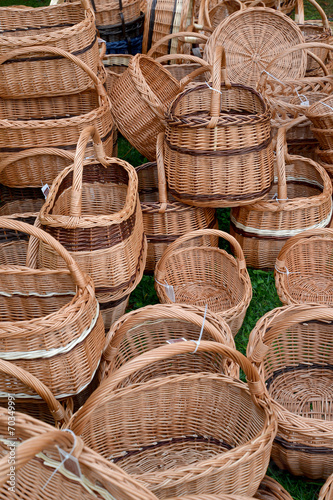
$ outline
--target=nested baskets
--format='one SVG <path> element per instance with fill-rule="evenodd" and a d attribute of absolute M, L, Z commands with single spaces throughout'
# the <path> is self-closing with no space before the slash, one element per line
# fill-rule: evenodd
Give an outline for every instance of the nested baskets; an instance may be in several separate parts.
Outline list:
<path fill-rule="evenodd" d="M 251 495 L 255 493 L 267 469 L 272 444 L 276 431 L 276 420 L 258 374 L 245 357 L 233 349 L 216 342 L 201 341 L 197 346 L 192 342 L 182 342 L 157 348 L 131 360 L 103 381 L 97 390 L 73 417 L 69 425 L 74 432 L 82 436 L 83 440 L 145 485 L 161 499 L 179 495 L 198 494 L 202 491 L 217 495 L 222 493 Z M 141 383 L 135 383 L 138 372 L 154 362 L 163 361 L 185 353 L 195 355 L 200 352 L 220 355 L 239 364 L 246 374 L 248 385 L 227 375 L 212 373 L 187 373 L 162 377 Z M 124 388 L 115 389 L 128 377 L 132 378 L 134 384 Z"/>
<path fill-rule="evenodd" d="M 292 305 L 274 309 L 261 318 L 250 335 L 246 354 L 259 370 L 261 377 L 265 382 L 277 415 L 278 423 L 278 432 L 273 445 L 272 458 L 281 469 L 286 469 L 296 476 L 304 475 L 313 479 L 326 478 L 331 474 L 333 469 L 332 432 L 333 428 L 332 401 L 332 359 L 333 355 L 332 340 L 333 309 L 325 306 L 305 305 Z"/>
<path fill-rule="evenodd" d="M 243 249 L 247 265 L 255 268 L 274 269 L 276 258 L 287 239 L 308 229 L 323 228 L 329 226 L 332 215 L 332 183 L 326 171 L 319 164 L 308 158 L 288 154 L 285 140 L 285 129 L 281 128 L 278 132 L 276 152 L 275 181 L 272 188 L 264 200 L 244 207 L 232 208 L 230 233 L 234 236 Z"/>
<path fill-rule="evenodd" d="M 104 327 L 95 295 L 92 280 L 82 272 L 67 251 L 53 238 L 40 229 L 22 222 L 1 217 L 1 227 L 25 232 L 34 237 L 34 244 L 31 248 L 27 260 L 27 265 L 0 265 L 1 304 L 0 333 L 2 347 L 0 355 L 1 359 L 10 361 L 39 378 L 50 390 L 56 398 L 63 399 L 80 393 L 90 384 L 98 367 L 104 343 Z M 38 246 L 41 241 L 49 245 L 62 261 L 62 269 L 55 271 L 48 268 L 38 269 L 34 267 Z M 1 391 L 14 393 L 16 398 L 35 398 L 35 392 L 10 377 L 0 381 Z"/>
<path fill-rule="evenodd" d="M 150 57 L 143 54 L 137 54 L 130 60 L 128 68 L 117 80 L 113 85 L 111 94 L 112 112 L 118 129 L 134 147 L 150 161 L 156 160 L 156 143 L 157 135 L 164 130 L 164 114 L 169 104 L 191 79 L 190 74 L 180 82 L 169 73 L 167 69 Z"/>
<path fill-rule="evenodd" d="M 41 50 L 36 56 L 36 50 L 42 46 L 50 46 L 66 51 L 79 58 L 84 63 L 97 75 L 99 61 L 97 37 L 94 15 L 87 0 L 82 0 L 81 3 L 68 3 L 38 8 L 4 7 L 0 8 L 0 22 L 1 30 L 0 43 L 1 63 L 6 59 L 6 64 L 0 64 L 0 97 L 21 98 L 39 95 L 56 95 L 76 93 L 82 91 L 91 86 L 92 82 L 88 75 L 82 72 L 79 67 L 73 67 L 69 61 L 47 51 Z M 25 52 L 20 51 L 25 48 Z"/>
<path fill-rule="evenodd" d="M 143 231 L 142 213 L 137 189 L 138 185 L 137 175 L 134 168 L 126 162 L 117 158 L 110 158 L 105 155 L 99 135 L 94 127 L 88 127 L 82 133 L 79 139 L 74 163 L 62 171 L 53 183 L 46 201 L 39 214 L 39 221 L 45 231 L 57 239 L 70 253 L 83 270 L 93 278 L 97 298 L 104 305 L 102 312 L 105 308 L 116 307 L 114 303 L 130 293 L 141 279 L 145 265 L 146 253 L 146 241 Z M 44 243 L 40 246 L 38 258 L 40 265 L 54 269 L 62 267 L 61 259 L 51 246 Z M 85 162 L 86 148 L 92 137 L 95 150 L 95 158 Z"/>
<path fill-rule="evenodd" d="M 147 256 L 145 272 L 153 272 L 156 264 L 169 244 L 175 240 L 180 236 L 192 230 L 218 227 L 216 213 L 215 209 L 189 206 L 177 201 L 168 193 L 164 169 L 163 148 L 163 134 L 158 136 L 157 145 L 157 163 L 146 163 L 136 168 L 138 176 L 138 183 L 140 202 L 142 211 L 144 231 L 147 238 L 148 246 Z"/>
<path fill-rule="evenodd" d="M 244 257 L 241 247 L 233 237 L 221 231 L 212 229 L 204 229 L 190 232 L 179 238 L 168 246 L 167 250 L 163 254 L 155 269 L 155 288 L 160 301 L 164 303 L 178 302 L 192 304 L 204 307 L 206 305 L 212 311 L 227 322 L 234 336 L 236 335 L 242 324 L 248 307 L 252 297 L 252 291 L 251 282 L 247 271 Z M 235 257 L 216 246 L 201 246 L 201 239 L 209 237 L 219 237 L 230 243 Z"/>
<path fill-rule="evenodd" d="M 277 258 L 275 268 L 275 278 L 276 288 L 282 304 L 313 303 L 322 304 L 329 307 L 333 307 L 333 229 L 327 228 L 307 231 L 292 237 L 283 246 Z"/>
<path fill-rule="evenodd" d="M 261 74 L 270 61 L 290 47 L 304 42 L 304 38 L 299 27 L 287 16 L 279 11 L 263 7 L 249 7 L 231 15 L 218 25 L 209 39 L 205 47 L 204 58 L 212 64 L 214 57 L 214 52 L 216 44 L 222 44 L 226 52 L 226 61 L 229 78 L 233 81 L 244 85 L 248 85 L 255 88 Z M 274 66 L 271 71 L 275 77 L 281 80 L 285 78 L 298 78 L 305 75 L 307 60 L 306 50 L 300 50 L 287 55 Z"/>
<path fill-rule="evenodd" d="M 251 201 L 263 198 L 270 188 L 273 180 L 273 152 L 271 140 L 270 111 L 267 101 L 253 89 L 237 83 L 230 83 L 226 76 L 223 46 L 217 46 L 212 77 L 212 87 L 208 84 L 196 85 L 183 91 L 171 103 L 165 116 L 166 125 L 164 147 L 165 169 L 170 192 L 176 199 L 194 206 L 227 207 L 247 204 Z"/>
<path fill-rule="evenodd" d="M 50 147 L 57 148 L 74 153 L 79 136 L 82 130 L 89 125 L 95 125 L 100 135 L 106 153 L 111 156 L 114 145 L 114 124 L 111 114 L 110 103 L 105 90 L 97 76 L 78 58 L 62 50 L 51 47 L 23 48 L 20 53 L 46 53 L 54 55 L 58 55 L 71 61 L 73 67 L 77 65 L 87 73 L 96 87 L 77 94 L 26 99 L 0 99 L 0 150 L 2 166 L 0 176 L 0 182 L 11 187 L 41 187 L 41 182 L 51 184 L 54 178 L 47 175 L 42 179 L 41 175 L 58 172 L 64 168 L 64 160 L 59 161 L 45 152 L 46 156 L 25 157 L 24 149 Z M 9 155 L 15 154 L 15 161 L 20 158 L 17 166 L 20 171 L 18 175 L 11 164 Z M 91 155 L 93 149 L 90 144 L 86 154 Z M 56 166 L 46 166 L 52 162 L 57 162 Z"/>

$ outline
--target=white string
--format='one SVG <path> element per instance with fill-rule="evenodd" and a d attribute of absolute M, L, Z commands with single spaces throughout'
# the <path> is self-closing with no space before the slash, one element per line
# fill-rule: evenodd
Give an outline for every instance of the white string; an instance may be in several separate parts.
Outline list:
<path fill-rule="evenodd" d="M 268 72 L 269 71 L 263 70 L 262 73 L 264 72 L 265 73 L 269 76 L 277 81 L 283 85 L 284 85 L 284 82 L 283 82 L 277 78 L 273 75 Z"/>
<path fill-rule="evenodd" d="M 74 438 L 74 441 L 73 446 L 69 454 L 67 453 L 66 453 L 64 458 L 51 475 L 48 480 L 45 484 L 42 489 L 44 490 L 45 488 L 49 483 L 53 477 L 59 470 L 69 458 L 71 458 L 76 446 L 76 436 L 74 432 L 70 429 L 65 429 L 61 431 L 64 432 L 68 432 L 72 434 Z M 57 447 L 59 451 L 59 447 L 57 445 Z"/>
<path fill-rule="evenodd" d="M 305 106 L 309 106 L 309 102 L 306 96 L 302 94 L 299 94 L 299 93 L 295 87 L 295 89 L 296 93 L 299 98 L 301 102 L 301 105 Z M 266 73 L 269 76 L 277 81 L 283 85 L 285 85 L 285 83 L 280 80 L 273 75 L 268 72 L 269 71 L 263 70 L 262 73 Z"/>
<path fill-rule="evenodd" d="M 275 193 L 272 198 L 273 200 L 280 201 L 287 201 L 290 199 L 288 198 L 284 199 L 280 199 L 277 197 L 278 195 L 279 194 Z"/>
<path fill-rule="evenodd" d="M 161 283 L 155 278 L 155 280 L 159 285 L 164 287 L 166 290 L 166 294 L 171 301 L 172 302 L 174 303 L 176 301 L 175 298 L 174 288 L 173 285 L 169 285 L 165 279 L 165 284 Z"/>
<path fill-rule="evenodd" d="M 221 94 L 222 95 L 223 95 L 221 91 L 210 86 L 208 82 L 206 80 L 205 82 L 208 88 Z"/>
<path fill-rule="evenodd" d="M 286 274 L 288 276 L 291 274 L 299 274 L 299 272 L 290 272 L 286 266 L 285 265 L 286 272 L 283 271 L 279 269 L 276 265 L 275 263 L 275 269 L 278 273 L 282 274 Z"/>
<path fill-rule="evenodd" d="M 206 319 L 206 317 L 208 306 L 206 303 L 205 309 L 202 326 L 201 325 L 201 329 L 198 341 L 192 340 L 190 340 L 196 344 L 196 347 L 193 353 L 196 353 L 200 344 L 203 333 L 205 321 Z"/>
<path fill-rule="evenodd" d="M 333 108 L 327 104 L 323 102 L 320 103 L 327 107 L 331 110 L 333 111 Z"/>

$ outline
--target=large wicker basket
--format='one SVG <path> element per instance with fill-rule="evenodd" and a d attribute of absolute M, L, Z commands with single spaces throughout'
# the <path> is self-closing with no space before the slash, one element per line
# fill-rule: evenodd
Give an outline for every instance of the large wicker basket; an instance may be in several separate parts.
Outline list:
<path fill-rule="evenodd" d="M 272 458 L 280 468 L 287 469 L 296 476 L 304 475 L 313 479 L 329 477 L 333 470 L 333 456 L 332 373 L 332 359 L 333 355 L 332 336 L 333 308 L 305 304 L 285 306 L 271 311 L 261 318 L 250 335 L 247 351 L 248 356 L 259 370 L 262 378 L 265 382 L 278 417 L 278 433 L 273 445 Z"/>
<path fill-rule="evenodd" d="M 255 268 L 274 269 L 276 258 L 287 239 L 305 230 L 325 227 L 329 226 L 332 215 L 332 183 L 326 171 L 319 164 L 308 158 L 288 155 L 286 146 L 285 129 L 281 128 L 278 132 L 276 152 L 276 175 L 273 187 L 264 200 L 244 207 L 233 208 L 231 212 L 231 232 L 243 249 L 247 265 Z"/>
<path fill-rule="evenodd" d="M 140 0 L 90 0 L 92 6 L 95 13 L 96 23 L 97 27 L 106 26 L 112 26 L 124 23 L 128 23 L 138 18 L 140 14 Z"/>
<path fill-rule="evenodd" d="M 273 178 L 273 151 L 271 141 L 270 113 L 267 101 L 252 88 L 229 82 L 226 73 L 223 46 L 216 49 L 212 75 L 213 80 L 212 87 L 208 84 L 196 85 L 183 91 L 173 101 L 166 114 L 166 126 L 164 146 L 165 169 L 170 192 L 176 199 L 194 206 L 227 207 L 247 204 L 254 200 L 262 199 L 270 189 Z"/>
<path fill-rule="evenodd" d="M 96 74 L 100 63 L 94 14 L 90 8 L 88 0 L 81 0 L 81 6 L 79 2 L 38 8 L 25 8 L 14 6 L 0 8 L 0 23 L 1 27 L 0 46 L 0 97 L 23 98 L 39 95 L 52 95 L 71 94 L 83 91 L 92 85 L 91 78 L 77 66 L 73 67 L 69 60 L 51 54 L 47 51 L 41 51 L 36 57 L 36 50 L 42 46 L 50 46 L 66 51 L 79 58 L 84 63 Z"/>
<path fill-rule="evenodd" d="M 212 494 L 228 493 L 251 495 L 256 492 L 268 466 L 272 442 L 276 432 L 276 419 L 271 410 L 271 404 L 257 371 L 243 355 L 231 348 L 217 342 L 201 341 L 196 347 L 193 342 L 183 342 L 163 346 L 136 357 L 105 379 L 85 404 L 72 418 L 69 426 L 97 451 L 119 465 L 145 485 L 161 499 L 179 495 L 198 494 L 202 491 Z M 116 390 L 129 377 L 135 382 L 139 370 L 145 369 L 153 362 L 163 362 L 181 354 L 190 353 L 195 356 L 194 351 L 222 355 L 240 365 L 247 377 L 248 385 L 235 378 L 215 373 L 189 373 L 161 377 Z"/>
<path fill-rule="evenodd" d="M 247 270 L 243 252 L 240 246 L 234 238 L 228 234 L 218 230 L 210 229 L 205 229 L 190 232 L 179 238 L 174 242 L 170 244 L 155 267 L 155 288 L 160 301 L 164 303 L 178 302 L 198 305 L 203 307 L 207 304 L 210 309 L 227 322 L 234 336 L 236 335 L 242 324 L 248 307 L 252 297 L 252 291 L 251 282 Z M 208 236 L 218 237 L 229 242 L 236 257 L 215 246 L 201 246 L 201 239 Z"/>

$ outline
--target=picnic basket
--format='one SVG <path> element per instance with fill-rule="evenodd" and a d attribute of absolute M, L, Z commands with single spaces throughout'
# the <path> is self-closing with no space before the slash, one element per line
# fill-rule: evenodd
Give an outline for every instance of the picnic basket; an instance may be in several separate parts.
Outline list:
<path fill-rule="evenodd" d="M 202 491 L 217 495 L 222 493 L 252 495 L 258 488 L 268 466 L 271 445 L 276 432 L 276 419 L 271 410 L 271 405 L 257 371 L 242 354 L 231 348 L 217 342 L 201 341 L 196 348 L 193 342 L 182 342 L 157 348 L 134 358 L 103 380 L 99 387 L 71 419 L 69 426 L 74 432 L 80 435 L 86 444 L 119 465 L 148 488 L 161 499 L 179 495 L 198 494 Z M 162 377 L 141 383 L 134 383 L 136 376 L 153 362 L 164 361 L 180 354 L 190 353 L 194 356 L 201 352 L 220 354 L 240 365 L 248 380 L 248 384 L 223 374 L 211 373 L 187 373 Z M 130 377 L 134 378 L 131 386 L 120 388 L 121 383 Z M 223 425 L 228 420 L 229 426 Z"/>
<path fill-rule="evenodd" d="M 139 195 L 143 218 L 143 225 L 148 244 L 147 258 L 146 263 L 145 272 L 153 272 L 156 264 L 169 244 L 175 240 L 180 236 L 192 230 L 218 227 L 216 213 L 215 209 L 189 206 L 182 203 L 174 199 L 168 192 L 165 176 L 164 168 L 163 149 L 163 134 L 159 134 L 157 141 L 157 162 L 150 162 L 137 167 Z"/>
<path fill-rule="evenodd" d="M 278 130 L 276 150 L 275 180 L 271 190 L 264 200 L 242 207 L 237 207 L 232 209 L 230 218 L 231 222 L 230 233 L 238 242 L 243 250 L 247 265 L 255 268 L 274 269 L 276 259 L 282 247 L 289 238 L 308 229 L 323 228 L 329 226 L 332 215 L 332 184 L 326 171 L 320 165 L 309 158 L 289 155 L 287 151 L 285 127 Z"/>
<path fill-rule="evenodd" d="M 128 23 L 139 17 L 140 13 L 140 0 L 90 0 L 92 6 L 95 14 L 96 22 L 97 27 L 111 26 Z"/>
<path fill-rule="evenodd" d="M 36 96 L 46 96 L 79 93 L 92 86 L 91 78 L 77 66 L 73 67 L 69 60 L 61 58 L 58 54 L 40 50 L 37 57 L 37 51 L 40 47 L 49 46 L 66 51 L 77 57 L 96 75 L 100 64 L 95 19 L 88 0 L 81 0 L 81 2 L 69 3 L 37 8 L 17 6 L 5 7 L 0 7 L 0 24 L 1 28 L 0 45 L 0 94 L 2 98 L 24 98 Z"/>
<path fill-rule="evenodd" d="M 272 458 L 281 469 L 286 469 L 294 475 L 308 477 L 312 479 L 327 478 L 333 471 L 332 432 L 332 331 L 333 309 L 329 307 L 305 304 L 299 305 L 294 304 L 272 310 L 259 320 L 250 335 L 247 350 L 247 356 L 258 369 L 271 397 L 278 421 L 278 431 L 272 448 Z"/>
<path fill-rule="evenodd" d="M 333 229 L 325 228 L 306 231 L 287 240 L 280 252 L 277 258 L 275 266 L 275 282 L 277 291 L 281 301 L 284 304 L 311 303 L 321 304 L 333 308 Z"/>
<path fill-rule="evenodd" d="M 192 304 L 204 307 L 207 303 L 209 309 L 227 322 L 234 337 L 242 325 L 248 307 L 252 297 L 252 289 L 242 249 L 235 239 L 227 233 L 214 229 L 202 229 L 196 231 L 192 231 L 180 237 L 168 246 L 155 268 L 155 288 L 160 302 L 165 303 L 175 302 Z M 200 239 L 208 236 L 225 240 L 230 243 L 235 256 L 216 246 L 202 246 Z"/>
<path fill-rule="evenodd" d="M 217 46 L 212 74 L 212 86 L 207 84 L 196 85 L 186 89 L 177 96 L 169 106 L 165 118 L 166 124 L 164 144 L 165 171 L 171 195 L 180 201 L 191 205 L 205 207 L 227 207 L 247 204 L 254 200 L 263 198 L 270 188 L 273 180 L 273 151 L 271 141 L 270 111 L 267 101 L 253 89 L 237 83 L 230 83 L 227 77 L 225 66 L 225 54 L 222 46 Z"/>

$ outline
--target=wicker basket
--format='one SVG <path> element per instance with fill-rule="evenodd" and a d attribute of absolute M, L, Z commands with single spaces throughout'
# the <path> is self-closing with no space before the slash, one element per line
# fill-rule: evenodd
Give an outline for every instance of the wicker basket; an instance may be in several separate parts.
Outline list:
<path fill-rule="evenodd" d="M 68 52 L 77 57 L 96 74 L 100 63 L 94 14 L 89 6 L 88 0 L 81 0 L 81 3 L 58 5 L 38 8 L 4 7 L 0 8 L 0 23 L 1 27 L 0 46 L 0 97 L 23 98 L 39 95 L 52 95 L 71 94 L 83 91 L 92 85 L 90 77 L 77 66 L 73 67 L 68 59 L 63 59 L 56 54 L 51 55 L 48 51 L 39 50 L 41 46 L 51 46 Z"/>
<path fill-rule="evenodd" d="M 108 95 L 111 95 L 113 86 L 115 82 L 120 76 L 128 67 L 130 59 L 133 57 L 129 54 L 108 54 L 103 58 L 103 62 L 106 70 L 107 77 L 106 84 L 106 88 Z"/>
<path fill-rule="evenodd" d="M 198 22 L 200 26 L 209 27 L 215 29 L 225 18 L 234 13 L 244 8 L 244 3 L 239 0 L 223 0 L 217 3 L 210 0 L 201 0 L 200 7 L 198 15 Z M 211 4 L 214 3 L 214 6 Z"/>
<path fill-rule="evenodd" d="M 82 132 L 79 139 L 74 163 L 65 169 L 57 178 L 52 186 L 47 199 L 39 214 L 39 220 L 44 230 L 60 241 L 84 271 L 94 279 L 96 297 L 103 304 L 122 299 L 132 291 L 141 279 L 145 265 L 147 244 L 143 231 L 142 215 L 137 188 L 138 184 L 136 170 L 126 162 L 117 158 L 109 158 L 105 156 L 99 135 L 94 127 L 89 127 Z M 49 245 L 42 243 L 39 250 L 39 264 L 45 267 L 56 269 L 63 267 L 58 254 Z M 93 137 L 96 159 L 84 162 L 87 143 Z"/>
<path fill-rule="evenodd" d="M 261 318 L 250 335 L 247 350 L 248 357 L 257 366 L 270 394 L 278 419 L 278 433 L 273 445 L 272 458 L 281 469 L 287 469 L 296 476 L 305 476 L 315 479 L 328 477 L 333 470 L 332 374 L 332 331 L 333 309 L 322 306 L 312 306 L 307 304 L 286 306 L 272 310 Z"/>
<path fill-rule="evenodd" d="M 215 209 L 209 208 L 193 207 L 176 201 L 168 192 L 165 178 L 163 152 L 163 134 L 159 134 L 157 142 L 157 163 L 145 163 L 137 168 L 139 192 L 141 206 L 143 217 L 143 225 L 148 243 L 148 249 L 145 272 L 154 272 L 155 266 L 158 261 L 169 244 L 175 240 L 180 236 L 192 230 L 210 228 L 218 228 L 216 213 Z"/>
<path fill-rule="evenodd" d="M 174 99 L 166 114 L 166 126 L 164 146 L 165 169 L 170 192 L 176 199 L 194 206 L 211 207 L 226 207 L 242 205 L 263 198 L 270 188 L 273 180 L 273 151 L 271 140 L 270 112 L 266 100 L 252 88 L 237 84 L 231 84 L 227 78 L 224 65 L 225 61 L 223 48 L 219 46 L 216 51 L 212 75 L 213 80 L 212 87 L 207 84 L 194 86 L 185 90 Z"/>
<path fill-rule="evenodd" d="M 152 58 L 142 54 L 138 54 L 130 60 L 128 68 L 117 80 L 112 87 L 111 99 L 112 103 L 112 112 L 118 129 L 135 148 L 150 161 L 154 161 L 156 157 L 156 143 L 157 135 L 164 130 L 164 114 L 168 105 L 193 77 L 197 75 L 196 71 L 191 75 L 186 76 L 181 82 L 172 77 L 166 68 Z M 203 61 L 203 66 L 197 72 L 204 71 L 206 66 Z"/>
<path fill-rule="evenodd" d="M 155 496 L 118 467 L 110 463 L 92 450 L 85 446 L 80 437 L 76 436 L 71 432 L 58 430 L 35 419 L 18 412 L 15 413 L 15 438 L 9 438 L 8 422 L 10 414 L 5 409 L 0 409 L 0 500 L 37 498 L 41 500 L 47 500 L 51 498 L 55 500 L 74 499 L 91 500 L 95 498 L 130 500 L 157 500 Z M 15 464 L 14 475 L 11 460 L 14 456 Z M 9 483 L 12 478 L 14 486 Z"/>
<path fill-rule="evenodd" d="M 333 500 L 333 473 L 327 480 L 323 486 L 322 487 L 319 493 L 318 500 Z"/>
<path fill-rule="evenodd" d="M 333 229 L 322 229 L 312 230 L 304 232 L 289 239 L 282 248 L 277 258 L 275 269 L 275 281 L 278 294 L 283 304 L 316 303 L 329 307 L 333 307 Z"/>
<path fill-rule="evenodd" d="M 26 266 L 1 266 L 1 279 L 2 297 L 0 332 L 2 346 L 1 359 L 12 361 L 16 366 L 21 367 L 37 377 L 47 386 L 56 398 L 63 399 L 80 393 L 90 384 L 99 365 L 104 339 L 104 327 L 95 296 L 92 280 L 80 270 L 75 262 L 65 249 L 53 238 L 40 229 L 25 223 L 1 217 L 0 222 L 1 227 L 25 232 L 34 236 L 34 243 L 28 253 Z M 40 241 L 46 243 L 61 256 L 63 264 L 67 266 L 69 270 L 63 268 L 58 271 L 47 269 L 35 269 L 33 265 Z M 17 398 L 31 398 L 31 391 L 23 384 L 14 382 L 10 377 L 0 383 L 1 390 L 15 394 Z"/>
<path fill-rule="evenodd" d="M 72 95 L 29 99 L 0 99 L 0 148 L 1 160 L 5 165 L 0 164 L 0 182 L 11 187 L 41 187 L 41 181 L 51 184 L 54 178 L 41 177 L 41 166 L 51 161 L 49 155 L 43 158 L 39 156 L 21 160 L 19 164 L 20 176 L 7 165 L 11 161 L 3 156 L 21 152 L 24 157 L 23 150 L 37 147 L 54 147 L 74 153 L 79 136 L 82 130 L 89 125 L 95 125 L 101 137 L 106 153 L 111 156 L 114 146 L 114 124 L 112 119 L 109 99 L 103 86 L 95 74 L 77 58 L 59 49 L 51 47 L 40 47 L 36 48 L 21 49 L 21 52 L 27 51 L 57 54 L 69 59 L 85 70 L 94 83 L 95 89 Z M 93 149 L 89 144 L 87 155 L 92 153 Z M 56 168 L 64 168 L 63 160 Z M 55 168 L 48 167 L 48 171 L 55 173 Z"/>
<path fill-rule="evenodd" d="M 242 249 L 234 238 L 228 234 L 218 230 L 210 229 L 204 229 L 190 232 L 179 238 L 174 242 L 170 244 L 155 268 L 155 288 L 160 301 L 164 303 L 178 302 L 203 306 L 207 304 L 209 309 L 227 322 L 234 337 L 242 325 L 248 307 L 252 297 L 252 291 L 251 282 L 248 274 Z M 232 246 L 236 258 L 216 246 L 205 247 L 200 245 L 202 236 L 211 236 L 223 238 Z M 183 247 L 184 243 L 192 245 Z"/>
<path fill-rule="evenodd" d="M 198 494 L 202 491 L 212 494 L 254 494 L 263 478 L 268 465 L 272 442 L 276 432 L 276 419 L 271 410 L 271 405 L 256 370 L 243 355 L 231 348 L 217 342 L 200 341 L 195 348 L 193 342 L 183 342 L 163 346 L 136 357 L 105 379 L 88 401 L 71 419 L 70 428 L 82 437 L 86 444 L 118 464 L 162 499 L 177 495 Z M 190 353 L 194 351 L 220 354 L 240 365 L 249 381 L 248 385 L 227 375 L 208 373 L 188 373 L 162 377 L 116 390 L 122 382 L 130 377 L 135 381 L 138 371 L 147 368 L 153 362 L 163 362 L 181 354 Z"/>
<path fill-rule="evenodd" d="M 333 98 L 332 94 L 327 97 L 315 103 L 306 110 L 306 114 L 313 124 L 312 131 L 319 142 L 322 149 L 327 150 L 333 149 Z"/>
<path fill-rule="evenodd" d="M 308 158 L 288 155 L 286 148 L 285 129 L 278 130 L 276 153 L 276 178 L 274 186 L 263 201 L 243 207 L 233 208 L 231 212 L 231 225 L 230 232 L 237 240 L 243 250 L 247 265 L 255 268 L 274 269 L 276 258 L 287 239 L 308 229 L 327 227 L 330 223 L 332 215 L 332 184 L 327 173 L 319 164 Z"/>
<path fill-rule="evenodd" d="M 279 11 L 262 7 L 251 7 L 239 11 L 228 17 L 214 30 L 205 47 L 204 57 L 208 62 L 212 63 L 214 59 L 214 52 L 216 44 L 222 44 L 225 49 L 228 74 L 231 81 L 250 86 L 255 88 L 262 71 L 270 61 L 290 47 L 304 42 L 304 38 L 299 27 L 288 17 Z M 307 60 L 306 50 L 299 50 L 279 60 L 279 63 L 272 68 L 272 72 L 276 78 L 282 80 L 286 78 L 299 78 L 305 75 Z"/>
<path fill-rule="evenodd" d="M 105 26 L 113 26 L 122 23 L 129 23 L 139 17 L 140 13 L 140 0 L 90 0 L 94 11 L 95 12 L 96 24 L 98 28 Z"/>

